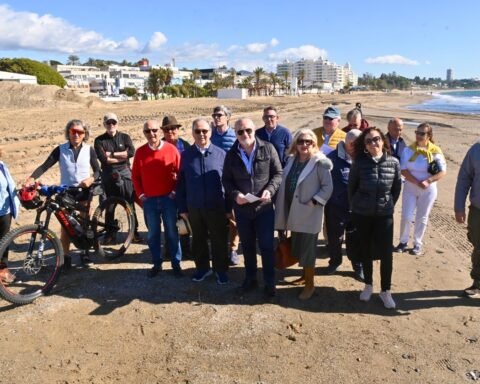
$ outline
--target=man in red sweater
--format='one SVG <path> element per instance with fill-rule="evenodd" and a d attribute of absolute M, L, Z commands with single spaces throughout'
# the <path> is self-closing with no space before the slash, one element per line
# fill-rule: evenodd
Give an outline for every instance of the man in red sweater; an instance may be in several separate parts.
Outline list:
<path fill-rule="evenodd" d="M 155 277 L 162 269 L 161 242 L 161 224 L 163 219 L 166 241 L 172 256 L 171 260 L 174 276 L 179 277 L 183 276 L 180 264 L 182 256 L 176 224 L 177 216 L 177 207 L 175 199 L 175 190 L 180 164 L 180 155 L 175 146 L 161 139 L 160 123 L 156 120 L 148 120 L 144 125 L 143 132 L 147 140 L 146 144 L 137 149 L 134 157 L 132 169 L 132 178 L 137 196 L 143 203 L 143 208 L 148 230 L 148 245 L 152 256 L 153 266 L 148 272 L 148 277 Z"/>

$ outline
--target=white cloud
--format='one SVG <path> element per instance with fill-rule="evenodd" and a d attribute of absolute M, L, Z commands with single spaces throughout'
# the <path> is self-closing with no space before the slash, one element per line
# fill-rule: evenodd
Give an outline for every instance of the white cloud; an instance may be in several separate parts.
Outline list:
<path fill-rule="evenodd" d="M 272 38 L 270 42 L 270 46 L 273 47 L 277 46 L 279 43 L 279 42 L 276 38 Z"/>
<path fill-rule="evenodd" d="M 74 25 L 69 24 L 66 20 L 48 14 L 42 15 L 30 12 L 17 12 L 13 10 L 7 5 L 0 5 L 0 49 L 7 50 L 23 50 L 21 49 L 67 53 L 109 53 L 122 52 L 138 48 L 138 42 L 134 37 L 130 37 L 125 40 L 120 42 L 109 39 L 94 31 L 83 29 Z"/>
<path fill-rule="evenodd" d="M 144 53 L 148 53 L 159 50 L 161 46 L 165 44 L 167 40 L 166 36 L 161 32 L 154 32 L 152 36 L 147 44 L 143 50 Z"/>
<path fill-rule="evenodd" d="M 407 58 L 400 55 L 387 55 L 385 56 L 381 56 L 370 58 L 368 58 L 364 61 L 368 64 L 389 64 L 410 65 L 419 65 L 418 61 L 413 60 Z"/>
<path fill-rule="evenodd" d="M 250 43 L 252 44 L 247 44 L 246 47 L 247 51 L 251 53 L 259 53 L 263 52 L 267 48 L 267 44 L 265 43 Z"/>
<path fill-rule="evenodd" d="M 319 57 L 326 58 L 328 55 L 326 50 L 316 47 L 312 45 L 301 45 L 303 46 L 293 48 L 289 48 L 281 51 L 269 54 L 269 59 L 275 61 L 280 61 L 286 59 L 293 60 L 302 59 L 300 58 L 309 59 L 318 59 Z"/>

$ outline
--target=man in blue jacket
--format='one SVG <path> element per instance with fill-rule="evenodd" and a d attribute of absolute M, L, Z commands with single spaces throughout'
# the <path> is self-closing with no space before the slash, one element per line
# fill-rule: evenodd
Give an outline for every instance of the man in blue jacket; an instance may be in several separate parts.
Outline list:
<path fill-rule="evenodd" d="M 262 140 L 269 142 L 274 146 L 278 154 L 282 167 L 285 166 L 288 154 L 288 150 L 292 142 L 292 135 L 286 127 L 278 124 L 279 118 L 276 108 L 270 105 L 263 110 L 263 120 L 265 125 L 255 131 L 255 135 Z"/>
<path fill-rule="evenodd" d="M 192 281 L 201 282 L 215 271 L 218 285 L 228 283 L 228 250 L 227 239 L 228 235 L 227 218 L 227 212 L 224 193 L 222 185 L 222 172 L 226 154 L 224 150 L 210 143 L 211 131 L 209 123 L 204 118 L 195 119 L 192 125 L 192 133 L 194 140 L 194 145 L 184 150 L 181 156 L 180 172 L 176 195 L 179 212 L 181 217 L 190 221 L 192 230 L 192 253 L 195 257 L 196 271 L 192 277 Z M 212 268 L 210 267 L 208 238 L 211 242 L 212 254 Z"/>

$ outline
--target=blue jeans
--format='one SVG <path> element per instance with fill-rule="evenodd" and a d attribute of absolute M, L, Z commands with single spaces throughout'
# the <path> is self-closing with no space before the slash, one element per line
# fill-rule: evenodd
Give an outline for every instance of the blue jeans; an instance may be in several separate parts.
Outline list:
<path fill-rule="evenodd" d="M 243 251 L 246 273 L 246 279 L 255 280 L 257 273 L 256 240 L 258 240 L 262 262 L 264 282 L 266 286 L 275 286 L 274 253 L 274 212 L 272 208 L 256 215 L 254 218 L 249 218 L 242 214 L 239 210 L 235 210 L 235 215 L 237 222 L 237 227 Z"/>
<path fill-rule="evenodd" d="M 161 225 L 163 220 L 165 235 L 165 239 L 171 253 L 171 257 L 172 267 L 178 267 L 182 258 L 181 249 L 179 246 L 179 238 L 176 225 L 177 217 L 177 208 L 175 200 L 167 196 L 159 196 L 157 197 L 149 197 L 144 201 L 143 208 L 146 221 L 148 224 L 148 244 L 152 257 L 154 267 L 160 267 L 162 262 L 161 251 Z"/>

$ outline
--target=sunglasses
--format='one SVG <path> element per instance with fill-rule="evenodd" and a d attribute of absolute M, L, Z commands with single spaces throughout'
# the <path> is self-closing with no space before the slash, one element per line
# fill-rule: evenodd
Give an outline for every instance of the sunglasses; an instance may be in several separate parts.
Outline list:
<path fill-rule="evenodd" d="M 206 130 L 196 129 L 195 128 L 194 133 L 198 135 L 202 134 L 207 135 L 209 131 L 210 130 Z"/>
<path fill-rule="evenodd" d="M 313 140 L 309 139 L 301 139 L 297 140 L 297 145 L 304 145 L 309 146 L 313 144 Z"/>
<path fill-rule="evenodd" d="M 247 133 L 247 135 L 251 135 L 253 131 L 253 129 L 249 128 L 245 128 L 247 129 L 241 129 L 237 131 L 236 130 L 236 134 L 239 136 L 241 136 L 245 133 Z"/>
<path fill-rule="evenodd" d="M 266 119 L 273 119 L 277 118 L 277 115 L 264 115 L 263 118 Z"/>
<path fill-rule="evenodd" d="M 420 136 L 424 137 L 423 136 L 427 135 L 427 132 L 415 131 L 415 133 L 416 135 Z"/>
<path fill-rule="evenodd" d="M 113 120 L 109 120 L 104 123 L 107 125 L 117 125 L 117 121 Z"/>
<path fill-rule="evenodd" d="M 144 129 L 144 133 L 148 134 L 151 133 L 156 133 L 160 130 L 158 128 L 155 128 L 151 129 Z"/>
<path fill-rule="evenodd" d="M 223 114 L 215 113 L 211 115 L 213 116 L 211 117 L 216 118 L 220 118 L 226 115 Z"/>
<path fill-rule="evenodd" d="M 323 119 L 327 121 L 331 121 L 335 119 L 334 118 L 326 116 L 324 116 Z"/>
<path fill-rule="evenodd" d="M 72 128 L 71 127 L 70 132 L 73 136 L 74 135 L 76 134 L 80 136 L 80 135 L 84 135 L 85 133 L 85 131 L 83 130 Z"/>
<path fill-rule="evenodd" d="M 382 140 L 381 137 L 382 136 L 376 136 L 372 138 L 369 138 L 365 139 L 365 144 L 367 145 L 371 145 L 373 143 L 378 143 Z"/>
<path fill-rule="evenodd" d="M 177 130 L 177 127 L 168 127 L 166 128 L 162 128 L 162 131 L 165 132 L 173 131 Z"/>

